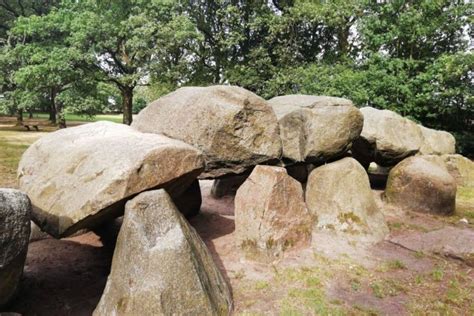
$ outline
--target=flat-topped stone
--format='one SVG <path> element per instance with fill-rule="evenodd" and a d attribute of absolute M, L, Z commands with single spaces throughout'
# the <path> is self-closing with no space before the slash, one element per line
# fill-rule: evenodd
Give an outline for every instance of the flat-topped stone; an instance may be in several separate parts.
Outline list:
<path fill-rule="evenodd" d="M 160 187 L 166 188 L 173 196 L 179 195 L 187 188 L 203 169 L 203 158 L 198 150 L 184 143 L 161 135 L 141 133 L 125 125 L 108 122 L 97 122 L 54 132 L 43 137 L 30 146 L 21 159 L 18 170 L 19 184 L 20 188 L 29 195 L 33 206 L 33 218 L 41 229 L 55 237 L 67 236 L 80 229 L 92 227 L 103 221 L 122 215 L 125 201 L 143 191 Z"/>

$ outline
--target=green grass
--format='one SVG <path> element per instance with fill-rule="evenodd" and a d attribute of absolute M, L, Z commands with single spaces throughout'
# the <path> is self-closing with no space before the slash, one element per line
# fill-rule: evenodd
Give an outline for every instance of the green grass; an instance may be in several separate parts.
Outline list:
<path fill-rule="evenodd" d="M 407 289 L 404 284 L 400 280 L 392 279 L 382 279 L 372 282 L 370 285 L 372 289 L 374 296 L 381 299 L 390 296 L 396 296 L 402 293 L 406 293 Z"/>
<path fill-rule="evenodd" d="M 0 165 L 1 165 L 10 170 L 16 170 L 17 167 L 22 154 L 28 147 L 30 145 L 21 144 L 17 144 L 8 142 L 1 138 L 0 139 L 0 148 L 2 149 L 0 152 Z"/>
<path fill-rule="evenodd" d="M 94 116 L 80 115 L 71 113 L 67 113 L 66 116 L 66 121 L 90 122 L 103 121 L 109 121 L 117 123 L 122 123 L 122 114 L 99 114 Z M 35 119 L 36 118 L 48 120 L 49 118 L 49 114 L 45 113 L 36 113 L 33 115 Z"/>
<path fill-rule="evenodd" d="M 325 288 L 321 281 L 325 276 L 325 272 L 317 268 L 302 267 L 298 268 L 286 269 L 277 276 L 278 281 L 289 286 L 287 294 L 280 303 L 280 315 L 304 315 L 308 314 L 323 315 L 344 315 L 344 310 L 340 307 L 335 305 L 328 301 L 325 292 Z"/>

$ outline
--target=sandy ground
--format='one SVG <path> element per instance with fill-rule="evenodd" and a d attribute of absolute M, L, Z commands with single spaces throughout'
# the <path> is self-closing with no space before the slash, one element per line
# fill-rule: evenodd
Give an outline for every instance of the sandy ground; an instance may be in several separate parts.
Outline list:
<path fill-rule="evenodd" d="M 418 253 L 388 240 L 366 249 L 358 249 L 357 255 L 321 255 L 310 249 L 296 249 L 285 256 L 272 261 L 252 258 L 239 250 L 234 243 L 233 197 L 215 199 L 209 196 L 210 182 L 205 180 L 201 184 L 204 197 L 201 214 L 190 220 L 211 251 L 215 261 L 232 287 L 235 305 L 234 314 L 275 315 L 279 314 L 296 315 L 322 314 L 340 311 L 344 314 L 360 315 L 365 314 L 403 315 L 427 310 L 463 315 L 469 314 L 472 308 L 474 283 L 474 270 L 463 261 L 454 258 Z M 98 236 L 90 232 L 79 236 L 60 240 L 44 239 L 30 244 L 20 292 L 8 311 L 28 315 L 90 315 L 99 300 L 109 272 L 113 250 L 103 246 Z M 400 236 L 407 233 L 420 235 L 447 225 L 440 220 L 423 214 L 409 216 L 410 228 L 393 228 L 390 236 Z M 442 302 L 454 281 L 457 285 L 455 297 L 437 307 L 438 302 Z M 317 280 L 316 286 L 321 292 L 304 292 L 312 287 L 308 280 Z M 387 217 L 392 224 L 401 218 L 397 214 Z M 433 280 L 434 271 L 441 271 L 438 279 Z M 379 196 L 380 192 L 374 191 L 375 196 Z"/>

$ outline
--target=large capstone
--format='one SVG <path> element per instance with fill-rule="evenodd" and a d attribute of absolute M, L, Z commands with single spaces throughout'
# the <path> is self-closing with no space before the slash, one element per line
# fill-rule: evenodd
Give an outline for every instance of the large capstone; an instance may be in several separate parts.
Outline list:
<path fill-rule="evenodd" d="M 118 236 L 111 269 L 104 292 L 93 315 L 226 315 L 230 313 L 232 306 L 230 291 L 223 277 L 213 261 L 208 249 L 192 227 L 186 221 L 174 205 L 168 194 L 163 190 L 143 192 L 127 203 L 122 227 Z"/>
<path fill-rule="evenodd" d="M 419 125 L 423 136 L 423 141 L 422 145 L 420 149 L 420 154 L 427 155 L 434 155 L 455 154 L 455 139 L 453 135 L 445 131 L 436 130 L 432 129 Z"/>
<path fill-rule="evenodd" d="M 278 121 L 272 109 L 265 100 L 251 92 L 235 86 L 211 86 L 209 87 L 187 87 L 181 88 L 153 102 L 140 112 L 134 120 L 132 127 L 143 132 L 162 134 L 194 146 L 202 151 L 205 155 L 206 169 L 200 178 L 214 178 L 229 174 L 240 174 L 250 167 L 265 162 L 271 163 L 281 157 L 281 141 L 279 135 Z"/>
<path fill-rule="evenodd" d="M 17 190 L 11 189 L 0 189 L 0 307 L 8 303 L 14 296 L 17 292 L 20 280 L 22 275 L 27 252 L 30 234 L 30 225 L 31 205 L 27 196 L 23 193 Z"/>
<path fill-rule="evenodd" d="M 340 156 L 350 148 L 354 140 L 359 137 L 363 126 L 363 117 L 360 111 L 349 100 L 341 98 L 322 96 L 300 95 L 288 95 L 274 98 L 268 101 L 275 111 L 279 121 L 283 150 L 283 158 L 296 162 L 306 161 L 311 162 L 322 162 Z"/>
<path fill-rule="evenodd" d="M 424 140 L 422 132 L 420 128 L 415 122 L 403 117 L 396 113 L 388 110 L 380 110 L 370 107 L 365 107 L 360 109 L 364 117 L 364 125 L 360 137 L 353 143 L 352 152 L 355 158 L 367 168 L 371 162 L 376 162 L 377 164 L 385 167 L 392 166 L 409 156 L 414 155 L 419 152 Z"/>
<path fill-rule="evenodd" d="M 455 210 L 455 202 L 457 186 L 455 180 L 444 167 L 434 162 L 431 162 L 421 156 L 417 156 L 408 158 L 399 163 L 390 171 L 385 192 L 385 197 L 388 202 L 393 205 L 406 210 L 420 212 L 445 215 L 452 214 Z"/>
<path fill-rule="evenodd" d="M 195 179 L 203 169 L 203 158 L 198 150 L 184 143 L 161 135 L 141 133 L 125 125 L 107 122 L 99 122 L 66 129 L 48 134 L 37 141 L 25 152 L 20 162 L 18 172 L 20 188 L 29 195 L 33 206 L 33 218 L 42 230 L 56 237 L 67 236 L 83 228 L 90 228 L 114 217 L 122 215 L 125 201 L 142 191 L 154 188 L 166 188 L 172 196 L 179 196 Z"/>
<path fill-rule="evenodd" d="M 244 248 L 249 247 L 272 255 L 276 255 L 293 246 L 302 245 L 310 240 L 313 219 L 305 206 L 302 186 L 299 182 L 288 175 L 285 168 L 270 166 L 257 166 L 248 178 L 237 191 L 235 199 L 235 227 L 237 243 Z"/>
<path fill-rule="evenodd" d="M 314 229 L 313 243 L 321 243 L 328 236 L 368 243 L 378 242 L 388 234 L 388 228 L 383 215 L 377 206 L 370 185 L 368 175 L 362 166 L 352 158 L 344 158 L 344 159 L 324 165 L 314 169 L 309 176 L 306 189 L 306 203 L 309 210 L 317 220 Z"/>

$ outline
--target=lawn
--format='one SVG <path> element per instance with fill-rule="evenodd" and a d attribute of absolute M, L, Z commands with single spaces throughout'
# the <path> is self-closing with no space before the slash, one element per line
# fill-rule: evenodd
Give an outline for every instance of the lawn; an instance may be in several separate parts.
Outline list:
<path fill-rule="evenodd" d="M 109 121 L 117 123 L 122 123 L 122 114 L 100 114 L 93 116 L 82 115 L 70 113 L 66 113 L 66 121 L 86 122 L 105 121 Z M 49 114 L 45 113 L 36 113 L 32 116 L 35 118 L 43 119 L 47 120 L 49 118 Z"/>

